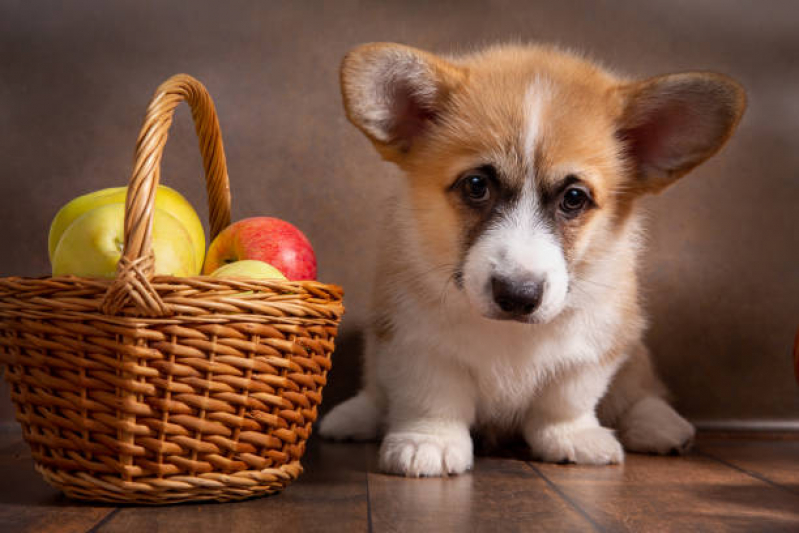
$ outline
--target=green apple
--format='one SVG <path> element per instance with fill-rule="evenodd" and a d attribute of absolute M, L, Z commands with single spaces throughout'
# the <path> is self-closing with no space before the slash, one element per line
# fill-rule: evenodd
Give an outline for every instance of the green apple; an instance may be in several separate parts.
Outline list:
<path fill-rule="evenodd" d="M 124 204 L 128 187 L 116 187 L 97 191 L 77 197 L 68 203 L 58 212 L 51 225 L 48 241 L 49 256 L 52 263 L 56 248 L 62 236 L 72 222 L 88 211 L 101 206 L 117 203 Z M 205 254 L 205 235 L 202 224 L 196 212 L 192 206 L 180 193 L 166 186 L 159 185 L 156 192 L 155 207 L 168 213 L 183 223 L 189 234 L 195 250 L 194 254 L 197 261 L 197 271 L 201 270 Z"/>
<path fill-rule="evenodd" d="M 114 277 L 124 244 L 124 203 L 113 203 L 92 209 L 75 219 L 64 231 L 55 250 L 52 263 L 54 276 L 71 274 L 86 277 Z M 155 273 L 160 275 L 191 276 L 199 274 L 194 246 L 187 230 L 179 220 L 164 210 L 155 209 L 154 214 L 152 236 L 152 246 L 155 257 Z"/>
<path fill-rule="evenodd" d="M 223 265 L 211 273 L 210 276 L 215 277 L 235 277 L 259 279 L 273 279 L 288 280 L 281 271 L 269 264 L 262 261 L 254 260 L 240 260 Z"/>

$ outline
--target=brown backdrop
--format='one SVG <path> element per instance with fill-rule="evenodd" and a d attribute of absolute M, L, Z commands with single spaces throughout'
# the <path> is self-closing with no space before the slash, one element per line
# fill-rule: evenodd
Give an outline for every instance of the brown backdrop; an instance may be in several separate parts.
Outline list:
<path fill-rule="evenodd" d="M 652 322 L 649 340 L 681 410 L 694 419 L 799 419 L 799 391 L 792 377 L 790 349 L 799 320 L 799 6 L 793 0 L 758 2 L 504 0 L 489 2 L 241 2 L 10 2 L 0 6 L 0 275 L 47 273 L 46 238 L 50 220 L 60 205 L 81 193 L 126 182 L 134 143 L 147 101 L 157 85 L 174 72 L 188 72 L 204 82 L 216 100 L 227 149 L 236 218 L 266 214 L 288 219 L 303 229 L 317 247 L 321 279 L 344 285 L 348 310 L 327 396 L 328 407 L 356 387 L 360 329 L 370 288 L 362 282 L 372 265 L 377 200 L 396 172 L 378 159 L 366 140 L 344 120 L 337 83 L 337 63 L 349 47 L 365 41 L 390 40 L 444 52 L 469 49 L 500 40 L 545 40 L 580 49 L 624 72 L 642 76 L 689 69 L 719 70 L 738 78 L 749 90 L 750 106 L 738 133 L 720 155 L 649 204 L 652 212 L 644 276 Z M 166 151 L 163 180 L 184 192 L 206 217 L 201 165 L 187 111 L 181 110 Z M 0 421 L 12 418 L 5 384 L 0 391 Z"/>

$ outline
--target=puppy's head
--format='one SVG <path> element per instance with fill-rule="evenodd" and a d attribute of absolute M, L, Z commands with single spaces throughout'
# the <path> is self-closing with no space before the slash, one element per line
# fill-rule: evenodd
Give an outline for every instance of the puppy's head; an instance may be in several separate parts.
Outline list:
<path fill-rule="evenodd" d="M 623 80 L 578 57 L 545 47 L 494 47 L 473 55 L 447 59 L 405 46 L 384 43 L 359 46 L 348 54 L 342 64 L 342 90 L 348 118 L 369 137 L 384 158 L 397 164 L 408 174 L 412 218 L 421 254 L 432 267 L 447 266 L 442 281 L 451 280 L 484 317 L 543 323 L 557 315 L 567 303 L 571 287 L 595 262 L 613 260 L 612 241 L 621 234 L 634 200 L 644 193 L 660 191 L 719 150 L 738 123 L 745 105 L 744 91 L 735 81 L 720 75 L 704 73 L 675 74 L 639 81 Z"/>

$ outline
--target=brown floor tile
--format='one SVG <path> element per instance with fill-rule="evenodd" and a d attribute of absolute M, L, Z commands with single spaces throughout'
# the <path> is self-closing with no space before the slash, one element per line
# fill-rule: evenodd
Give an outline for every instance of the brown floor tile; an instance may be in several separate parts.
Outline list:
<path fill-rule="evenodd" d="M 474 471 L 469 474 L 442 479 L 410 479 L 369 472 L 369 488 L 372 526 L 374 532 L 413 531 L 447 532 L 482 531 L 592 531 L 592 523 L 560 497 L 544 479 L 534 473 L 520 460 L 488 458 L 478 458 Z"/>
<path fill-rule="evenodd" d="M 262 533 L 273 531 L 319 532 L 359 532 L 368 530 L 368 517 L 365 463 L 367 456 L 364 445 L 354 444 L 339 446 L 314 439 L 304 461 L 306 472 L 281 494 L 240 502 L 220 504 L 188 504 L 152 508 L 138 507 L 124 508 L 99 528 L 97 532 L 140 532 L 163 531 L 171 533 L 210 531 L 228 533 L 256 531 Z"/>
<path fill-rule="evenodd" d="M 781 440 L 777 441 L 710 439 L 700 439 L 697 445 L 697 450 L 734 466 L 752 474 L 763 478 L 799 495 L 799 440 Z"/>
<path fill-rule="evenodd" d="M 107 515 L 113 511 L 113 507 L 89 505 L 69 500 L 47 484 L 35 470 L 27 445 L 18 436 L 13 444 L 10 438 L 0 445 L 0 532 L 22 533 L 26 532 L 37 533 L 57 532 L 62 533 L 81 533 L 87 531 L 98 523 Z"/>
<path fill-rule="evenodd" d="M 628 454 L 626 463 L 620 466 L 594 467 L 565 466 L 536 463 L 530 463 L 531 467 L 539 471 L 550 480 L 571 500 L 581 507 L 604 529 L 611 531 L 799 531 L 799 497 L 707 457 L 696 454 L 685 457 L 662 457 Z"/>

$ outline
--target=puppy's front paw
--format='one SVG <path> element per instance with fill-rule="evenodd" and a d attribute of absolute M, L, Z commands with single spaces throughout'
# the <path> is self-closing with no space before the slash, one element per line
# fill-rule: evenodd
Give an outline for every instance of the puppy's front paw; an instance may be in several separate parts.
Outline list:
<path fill-rule="evenodd" d="M 527 440 L 534 454 L 544 461 L 558 463 L 566 462 L 579 464 L 596 465 L 617 464 L 623 461 L 624 454 L 621 446 L 611 430 L 597 425 L 593 426 L 576 427 L 568 425 L 556 425 L 527 432 Z"/>
<path fill-rule="evenodd" d="M 650 396 L 639 401 L 631 407 L 619 421 L 618 427 L 620 440 L 628 450 L 642 453 L 673 454 L 681 454 L 687 451 L 692 445 L 695 433 L 694 427 L 661 398 Z"/>
<path fill-rule="evenodd" d="M 407 431 L 388 433 L 383 441 L 380 452 L 380 466 L 383 471 L 410 477 L 433 477 L 464 473 L 472 467 L 472 441 L 466 429 L 462 431 L 448 430 L 432 433 L 411 432 Z"/>

